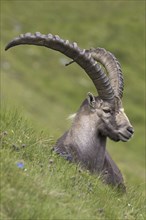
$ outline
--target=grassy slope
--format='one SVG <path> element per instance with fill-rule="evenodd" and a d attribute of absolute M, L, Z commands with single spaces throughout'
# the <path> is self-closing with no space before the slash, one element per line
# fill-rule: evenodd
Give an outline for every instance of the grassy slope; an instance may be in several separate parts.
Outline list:
<path fill-rule="evenodd" d="M 2 128 L 5 133 L 1 133 L 1 142 L 2 146 L 1 151 L 1 157 L 2 161 L 1 170 L 1 218 L 6 220 L 11 219 L 43 219 L 107 219 L 144 219 L 144 197 L 143 193 L 144 185 L 134 186 L 128 186 L 127 190 L 127 194 L 122 196 L 107 186 L 103 185 L 97 177 L 91 175 L 86 171 L 81 170 L 78 166 L 74 165 L 55 155 L 51 150 L 53 143 L 52 139 L 45 136 L 43 133 L 37 134 L 33 131 L 30 125 L 22 118 L 18 112 L 4 111 L 1 116 Z M 23 163 L 24 167 L 19 169 L 17 163 Z"/>
<path fill-rule="evenodd" d="M 7 186 L 5 193 L 11 196 L 4 199 L 7 204 L 7 208 L 4 212 L 4 215 L 11 216 L 10 212 L 14 212 L 12 204 L 13 199 L 16 200 L 14 204 L 19 206 L 13 216 L 18 219 L 19 213 L 19 208 L 30 209 L 34 212 L 43 218 L 47 216 L 51 209 L 59 207 L 58 216 L 61 214 L 64 218 L 68 216 L 79 217 L 79 213 L 82 213 L 80 217 L 96 216 L 96 211 L 100 207 L 98 197 L 102 198 L 102 204 L 107 202 L 107 198 L 114 197 L 108 207 L 106 203 L 106 215 L 110 216 L 111 209 L 116 218 L 122 218 L 125 212 L 135 210 L 139 216 L 143 209 L 141 201 L 135 201 L 139 194 L 144 192 L 144 78 L 144 1 L 108 1 L 104 2 L 98 1 L 88 2 L 79 1 L 77 5 L 76 2 L 58 1 L 50 1 L 41 3 L 38 1 L 12 1 L 3 1 L 1 12 L 1 50 L 2 64 L 1 68 L 2 92 L 2 105 L 8 105 L 12 110 L 16 105 L 34 125 L 38 131 L 43 130 L 47 133 L 47 138 L 51 136 L 55 139 L 69 126 L 67 121 L 63 122 L 64 118 L 69 114 L 76 111 L 88 91 L 96 92 L 88 78 L 79 67 L 75 64 L 65 68 L 61 63 L 68 60 L 64 56 L 40 47 L 18 47 L 11 50 L 6 53 L 3 49 L 8 41 L 21 33 L 39 31 L 43 33 L 53 33 L 77 42 L 82 47 L 88 48 L 93 47 L 104 47 L 113 52 L 118 58 L 122 64 L 125 80 L 124 106 L 127 113 L 135 128 L 135 136 L 129 143 L 114 143 L 109 141 L 108 146 L 109 150 L 123 172 L 125 176 L 129 189 L 129 196 L 118 200 L 115 194 L 107 189 L 102 187 L 94 178 L 85 173 L 82 180 L 81 185 L 76 182 L 77 190 L 73 190 L 74 186 L 70 176 L 76 176 L 76 181 L 80 181 L 80 175 L 78 175 L 75 167 L 71 165 L 68 169 L 68 164 L 60 159 L 55 160 L 57 164 L 56 174 L 48 178 L 48 168 L 41 168 L 38 164 L 40 160 L 48 166 L 48 158 L 50 154 L 50 148 L 47 148 L 48 143 L 36 144 L 38 137 L 33 138 L 29 133 L 30 139 L 34 144 L 30 144 L 29 150 L 24 148 L 23 152 L 27 151 L 33 159 L 28 156 L 27 161 L 32 177 L 27 180 L 24 172 L 18 172 L 17 166 L 10 166 L 10 164 L 15 164 L 18 159 L 26 159 L 21 152 L 11 153 L 10 148 L 3 148 L 3 165 L 8 168 L 3 172 L 10 173 L 17 178 L 12 178 L 12 184 L 8 185 L 9 175 L 4 175 L 3 184 Z M 5 124 L 3 129 L 9 130 L 7 138 L 9 147 L 14 143 L 19 141 L 19 136 L 24 136 L 24 142 L 28 141 L 23 134 L 23 122 L 20 131 L 14 123 L 14 117 L 11 118 L 12 124 L 8 125 L 8 114 L 4 121 Z M 85 179 L 90 182 L 90 177 L 96 189 L 96 183 L 101 190 L 96 190 L 88 196 L 88 190 L 83 193 L 82 187 L 86 188 L 88 184 L 84 183 Z M 40 193 L 48 189 L 50 183 L 48 193 L 53 190 L 59 194 L 53 196 L 49 199 L 46 194 Z M 18 191 L 18 200 L 20 200 L 26 195 L 23 208 L 14 197 L 15 191 Z M 45 209 L 48 203 L 51 208 L 43 212 L 44 216 L 41 216 L 41 209 Z M 35 185 L 35 179 L 39 181 L 42 186 L 43 190 L 39 189 L 39 185 Z M 121 204 L 119 211 L 112 209 L 115 202 L 118 207 Z M 135 208 L 126 206 L 132 201 Z M 39 201 L 42 197 L 44 201 L 41 208 Z M 21 187 L 23 181 L 27 181 L 27 186 Z M 77 195 L 81 193 L 85 194 L 79 199 Z M 70 210 L 73 205 L 72 211 L 68 212 L 68 205 Z M 18 133 L 12 134 L 15 129 Z M 30 194 L 34 195 L 31 201 Z M 65 179 L 62 184 L 60 179 Z M 45 174 L 41 175 L 42 169 Z M 138 187 L 137 192 L 133 191 Z M 58 170 L 60 165 L 62 170 Z M 34 196 L 37 190 L 38 194 Z"/>

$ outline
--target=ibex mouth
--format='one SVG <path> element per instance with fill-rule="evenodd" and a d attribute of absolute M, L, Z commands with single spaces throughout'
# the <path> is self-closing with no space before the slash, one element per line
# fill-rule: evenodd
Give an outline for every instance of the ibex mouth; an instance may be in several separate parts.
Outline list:
<path fill-rule="evenodd" d="M 124 142 L 126 142 L 130 140 L 131 137 L 132 139 L 133 134 L 129 133 L 124 134 L 119 132 L 119 139 Z"/>

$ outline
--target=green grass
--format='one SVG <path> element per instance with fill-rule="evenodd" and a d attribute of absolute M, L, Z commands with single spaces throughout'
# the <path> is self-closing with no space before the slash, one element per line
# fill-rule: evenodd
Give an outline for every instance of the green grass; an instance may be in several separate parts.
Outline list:
<path fill-rule="evenodd" d="M 145 1 L 25 1 L 10 1 L 6 0 L 1 2 L 1 102 L 1 215 L 1 219 L 109 219 L 144 219 L 145 177 L 145 120 L 144 116 L 145 66 L 144 34 L 145 30 Z M 51 148 L 58 137 L 71 125 L 66 119 L 68 115 L 76 111 L 85 97 L 88 91 L 97 93 L 89 79 L 80 67 L 75 64 L 66 67 L 61 63 L 70 61 L 61 54 L 44 48 L 32 46 L 20 46 L 5 52 L 4 48 L 9 41 L 21 33 L 37 31 L 46 34 L 50 32 L 70 41 L 76 41 L 81 48 L 103 47 L 115 54 L 122 66 L 125 82 L 125 86 L 123 102 L 125 110 L 135 130 L 134 138 L 126 143 L 108 141 L 107 148 L 124 175 L 127 187 L 127 194 L 122 196 L 110 188 L 102 184 L 98 178 L 91 175 L 86 171 L 81 171 L 78 166 L 67 162 L 52 153 Z M 24 169 L 17 168 L 17 162 L 24 162 Z"/>
<path fill-rule="evenodd" d="M 2 162 L 1 167 L 1 219 L 83 219 L 144 219 L 144 196 L 143 194 L 144 184 L 141 184 L 134 186 L 127 185 L 127 194 L 121 195 L 113 189 L 101 183 L 99 179 L 95 176 L 90 174 L 86 171 L 82 170 L 79 166 L 68 162 L 52 152 L 52 148 L 53 142 L 52 138 L 46 137 L 42 132 L 38 134 L 32 129 L 30 124 L 25 120 L 21 116 L 19 112 L 5 110 L 1 117 L 2 127 L 3 133 L 1 133 L 1 158 Z M 19 168 L 18 163 L 21 162 L 24 166 L 23 168 Z"/>

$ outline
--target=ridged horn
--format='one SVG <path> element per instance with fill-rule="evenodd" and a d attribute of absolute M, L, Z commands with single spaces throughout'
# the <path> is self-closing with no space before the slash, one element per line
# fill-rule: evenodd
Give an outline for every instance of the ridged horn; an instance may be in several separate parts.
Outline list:
<path fill-rule="evenodd" d="M 124 87 L 123 73 L 122 72 L 120 64 L 116 58 L 113 54 L 107 51 L 103 48 L 99 48 L 95 49 L 90 49 L 91 55 L 96 61 L 101 63 L 105 68 L 109 76 L 110 82 L 115 94 L 115 96 L 120 98 L 121 99 L 122 99 Z"/>
<path fill-rule="evenodd" d="M 112 100 L 114 97 L 114 92 L 110 83 L 109 79 L 100 66 L 92 57 L 90 53 L 84 49 L 80 49 L 76 43 L 71 43 L 67 40 L 62 40 L 59 36 L 50 34 L 46 35 L 42 35 L 41 33 L 37 32 L 34 34 L 29 33 L 23 34 L 22 34 L 18 37 L 14 39 L 6 46 L 5 50 L 7 50 L 12 47 L 19 45 L 27 44 L 34 45 L 43 46 L 51 49 L 56 50 L 62 53 L 70 58 L 83 68 L 93 82 L 101 99 L 106 100 Z"/>

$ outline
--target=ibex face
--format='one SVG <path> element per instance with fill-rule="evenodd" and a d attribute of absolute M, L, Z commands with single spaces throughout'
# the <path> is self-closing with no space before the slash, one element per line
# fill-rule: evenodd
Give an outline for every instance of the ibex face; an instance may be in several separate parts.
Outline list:
<path fill-rule="evenodd" d="M 98 127 L 99 129 L 99 131 L 102 135 L 106 136 L 115 141 L 128 141 L 131 137 L 133 133 L 133 129 L 125 113 L 123 108 L 116 108 L 112 105 L 109 103 L 105 101 L 100 101 L 100 108 L 98 108 L 95 110 L 98 117 L 99 117 L 101 122 L 99 122 L 100 126 Z M 97 107 L 99 105 L 98 103 Z"/>
<path fill-rule="evenodd" d="M 123 109 L 121 104 L 117 98 L 115 98 L 115 102 L 110 102 L 102 100 L 100 97 L 95 97 L 90 93 L 88 93 L 88 98 L 87 96 L 88 103 L 88 107 L 89 111 L 88 112 L 87 107 L 84 114 L 88 114 L 90 118 L 89 121 L 93 120 L 94 121 L 92 127 L 93 129 L 94 125 L 96 130 L 97 128 L 97 135 L 102 135 L 111 139 L 115 141 L 127 141 L 132 137 L 133 133 L 133 128 L 128 119 L 128 118 L 124 112 L 124 109 Z M 85 110 L 85 105 L 84 103 L 82 108 L 84 108 Z M 87 102 L 85 102 L 86 104 L 87 105 Z"/>

